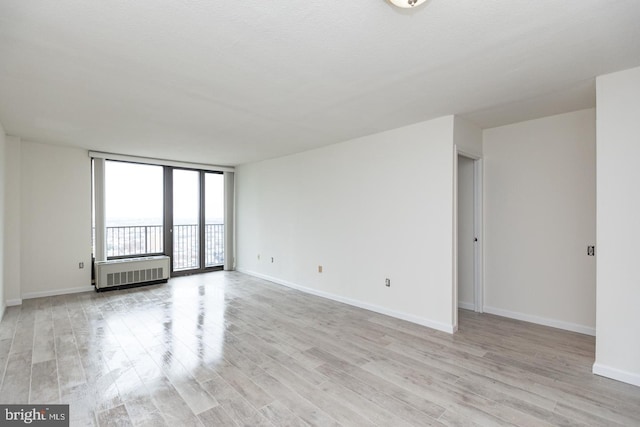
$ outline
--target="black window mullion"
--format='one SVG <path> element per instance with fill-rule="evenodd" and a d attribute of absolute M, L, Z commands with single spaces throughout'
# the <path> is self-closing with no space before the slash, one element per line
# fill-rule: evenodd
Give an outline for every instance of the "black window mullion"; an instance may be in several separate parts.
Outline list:
<path fill-rule="evenodd" d="M 205 262 L 205 244 L 206 246 L 205 235 L 205 172 L 200 170 L 200 201 L 199 224 L 199 233 L 200 239 L 199 243 L 200 253 L 200 267 L 199 271 L 204 272 L 206 267 Z"/>

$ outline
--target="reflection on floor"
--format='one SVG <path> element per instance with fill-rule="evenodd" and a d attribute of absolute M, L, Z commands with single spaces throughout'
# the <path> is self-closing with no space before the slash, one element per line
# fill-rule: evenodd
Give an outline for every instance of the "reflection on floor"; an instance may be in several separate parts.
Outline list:
<path fill-rule="evenodd" d="M 0 326 L 0 403 L 70 403 L 72 425 L 147 425 L 152 426 L 213 425 L 495 425 L 640 425 L 640 389 L 592 375 L 594 338 L 488 315 L 460 311 L 460 333 L 451 335 L 309 295 L 238 273 L 218 272 L 171 280 L 169 284 L 115 292 L 78 294 L 28 300 L 20 307 L 9 307 Z"/>

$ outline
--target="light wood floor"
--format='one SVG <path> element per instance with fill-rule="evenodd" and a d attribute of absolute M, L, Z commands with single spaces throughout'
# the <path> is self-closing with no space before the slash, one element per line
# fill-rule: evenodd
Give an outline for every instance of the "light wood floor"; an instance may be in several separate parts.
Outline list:
<path fill-rule="evenodd" d="M 497 317 L 460 311 L 460 333 L 451 335 L 309 295 L 237 273 L 219 272 L 170 280 L 169 284 L 124 291 L 79 294 L 23 301 L 22 307 L 9 307 L 0 325 L 0 403 L 70 403 L 72 425 L 144 425 L 148 426 L 285 425 L 405 426 L 410 425 L 626 425 L 640 425 L 640 388 L 591 375 L 595 340 L 591 337 Z"/>

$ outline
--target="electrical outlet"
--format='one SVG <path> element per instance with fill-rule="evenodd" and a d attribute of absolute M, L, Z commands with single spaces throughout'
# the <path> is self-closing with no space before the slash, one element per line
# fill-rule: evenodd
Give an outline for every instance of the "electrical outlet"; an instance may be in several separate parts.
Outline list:
<path fill-rule="evenodd" d="M 322 273 L 323 272 L 323 268 L 322 265 L 319 265 L 318 268 L 318 273 Z"/>
<path fill-rule="evenodd" d="M 85 268 L 84 267 L 84 262 L 79 262 L 78 268 L 81 269 Z"/>
<path fill-rule="evenodd" d="M 271 263 L 274 263 L 274 257 L 271 257 Z"/>
<path fill-rule="evenodd" d="M 385 285 L 386 287 L 390 287 L 391 285 L 390 279 L 388 278 L 386 278 L 385 281 Z"/>
<path fill-rule="evenodd" d="M 587 253 L 588 256 L 595 256 L 595 246 L 588 246 Z"/>

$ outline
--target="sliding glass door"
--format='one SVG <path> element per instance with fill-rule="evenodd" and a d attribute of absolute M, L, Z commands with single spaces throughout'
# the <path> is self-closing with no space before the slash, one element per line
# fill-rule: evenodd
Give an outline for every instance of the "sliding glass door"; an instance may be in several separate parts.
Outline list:
<path fill-rule="evenodd" d="M 172 225 L 171 233 L 173 254 L 172 255 L 174 274 L 189 274 L 222 267 L 224 260 L 224 174 L 184 169 L 172 169 L 171 179 L 172 201 L 171 207 Z"/>
<path fill-rule="evenodd" d="M 200 213 L 201 209 L 200 200 L 200 171 L 173 169 L 173 227 L 172 231 L 173 241 L 173 272 L 201 269 L 200 256 L 200 233 Z"/>
<path fill-rule="evenodd" d="M 233 175 L 228 182 L 225 173 L 167 166 L 144 164 L 123 161 L 101 160 L 97 173 L 94 166 L 94 195 L 99 187 L 103 200 L 100 204 L 100 229 L 94 227 L 94 255 L 100 250 L 101 260 L 140 257 L 163 254 L 171 257 L 171 275 L 192 274 L 224 268 L 226 245 L 233 245 L 225 237 L 226 230 L 225 215 L 230 215 L 225 210 L 225 196 L 232 197 Z M 98 224 L 98 204 L 94 203 L 94 221 Z"/>
<path fill-rule="evenodd" d="M 204 176 L 205 226 L 205 267 L 214 267 L 223 265 L 225 253 L 224 249 L 225 245 L 224 230 L 224 174 L 206 172 Z"/>

